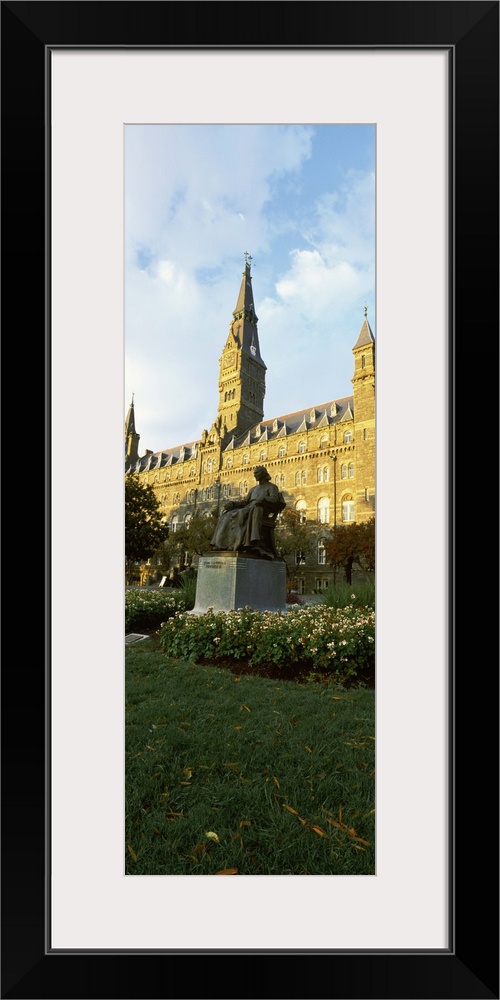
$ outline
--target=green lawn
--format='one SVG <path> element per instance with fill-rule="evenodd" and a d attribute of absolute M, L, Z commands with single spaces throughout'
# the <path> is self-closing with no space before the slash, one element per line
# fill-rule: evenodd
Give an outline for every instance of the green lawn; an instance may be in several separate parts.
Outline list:
<path fill-rule="evenodd" d="M 291 680 L 277 681 L 247 674 L 240 676 L 219 667 L 190 664 L 167 658 L 154 637 L 126 647 L 126 873 L 142 875 L 195 875 L 225 873 L 245 875 L 366 875 L 375 873 L 374 690 L 346 689 L 313 683 L 301 684 Z"/>

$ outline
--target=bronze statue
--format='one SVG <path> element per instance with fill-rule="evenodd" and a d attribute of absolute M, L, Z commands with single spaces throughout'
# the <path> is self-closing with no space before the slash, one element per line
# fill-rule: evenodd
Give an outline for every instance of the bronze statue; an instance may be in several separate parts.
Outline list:
<path fill-rule="evenodd" d="M 264 466 L 257 466 L 254 471 L 257 485 L 252 487 L 244 499 L 237 501 L 229 501 L 224 506 L 211 542 L 211 549 L 222 550 L 243 551 L 262 558 L 279 559 L 274 542 L 274 528 L 278 514 L 285 508 L 286 504 L 278 488 L 271 482 L 271 478 Z"/>

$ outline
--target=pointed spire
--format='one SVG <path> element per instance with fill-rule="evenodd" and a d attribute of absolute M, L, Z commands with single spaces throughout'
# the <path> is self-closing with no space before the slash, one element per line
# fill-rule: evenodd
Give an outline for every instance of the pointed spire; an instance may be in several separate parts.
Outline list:
<path fill-rule="evenodd" d="M 125 423 L 125 437 L 132 433 L 135 433 L 135 425 L 134 402 L 134 394 L 132 394 L 132 398 L 127 415 Z"/>
<path fill-rule="evenodd" d="M 354 349 L 374 344 L 374 336 L 369 324 L 367 314 L 369 311 L 365 303 L 364 310 L 364 319 L 358 337 L 356 344 L 354 345 Z"/>
<path fill-rule="evenodd" d="M 138 448 L 140 436 L 135 429 L 134 394 L 132 394 L 132 398 L 125 422 L 125 452 L 127 463 L 135 462 L 138 458 Z"/>
<path fill-rule="evenodd" d="M 244 255 L 245 265 L 236 306 L 233 312 L 233 319 L 231 325 L 231 329 L 234 340 L 242 349 L 244 353 L 248 354 L 265 368 L 260 352 L 257 324 L 258 320 L 255 310 L 251 274 L 251 267 L 252 257 L 246 250 Z"/>
<path fill-rule="evenodd" d="M 251 268 L 252 256 L 245 251 L 244 256 L 245 264 L 240 289 L 236 306 L 233 315 L 235 319 L 245 318 L 256 324 L 258 320 L 255 310 L 251 280 Z"/>

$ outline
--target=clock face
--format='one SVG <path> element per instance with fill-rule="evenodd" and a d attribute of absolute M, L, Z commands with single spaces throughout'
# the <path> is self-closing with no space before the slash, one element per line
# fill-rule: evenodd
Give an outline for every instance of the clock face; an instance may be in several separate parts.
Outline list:
<path fill-rule="evenodd" d="M 224 359 L 224 368 L 228 368 L 234 365 L 235 355 L 234 351 L 232 351 L 226 355 Z"/>

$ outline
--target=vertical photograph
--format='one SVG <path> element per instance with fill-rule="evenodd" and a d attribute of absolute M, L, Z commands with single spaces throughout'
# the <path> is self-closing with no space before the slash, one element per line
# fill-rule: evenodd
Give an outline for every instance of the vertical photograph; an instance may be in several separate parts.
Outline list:
<path fill-rule="evenodd" d="M 197 125 L 128 124 L 124 128 L 124 379 L 125 827 L 124 870 L 127 875 L 376 875 L 375 674 L 376 397 L 375 392 L 376 278 L 376 127 L 369 124 Z"/>

